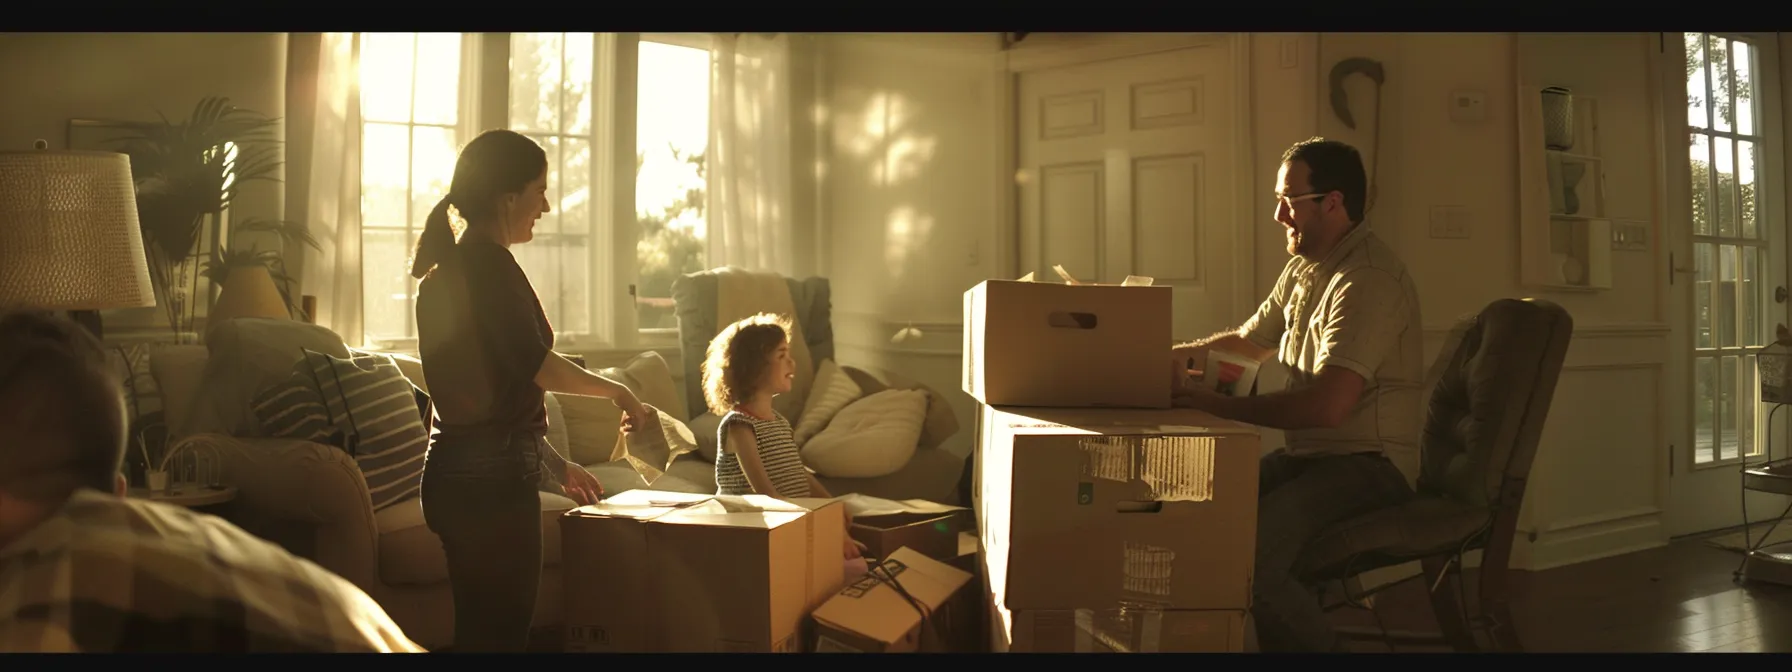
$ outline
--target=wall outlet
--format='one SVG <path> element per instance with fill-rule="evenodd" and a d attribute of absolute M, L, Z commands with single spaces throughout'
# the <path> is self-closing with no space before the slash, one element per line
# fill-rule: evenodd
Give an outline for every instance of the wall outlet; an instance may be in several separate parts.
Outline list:
<path fill-rule="evenodd" d="M 1434 239 L 1470 239 L 1471 219 L 1469 209 L 1463 206 L 1433 206 L 1431 210 L 1430 223 L 1430 237 Z"/>
<path fill-rule="evenodd" d="M 1483 91 L 1465 90 L 1451 91 L 1449 105 L 1449 114 L 1451 121 L 1459 123 L 1477 123 L 1486 120 L 1486 95 Z"/>
<path fill-rule="evenodd" d="M 1612 249 L 1619 251 L 1647 251 L 1649 247 L 1649 231 L 1647 225 L 1643 223 L 1618 222 L 1611 227 L 1612 237 Z"/>

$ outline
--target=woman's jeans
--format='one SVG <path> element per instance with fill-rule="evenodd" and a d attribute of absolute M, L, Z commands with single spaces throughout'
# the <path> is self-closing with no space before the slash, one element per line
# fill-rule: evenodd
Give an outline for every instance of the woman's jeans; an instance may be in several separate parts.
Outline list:
<path fill-rule="evenodd" d="M 532 433 L 495 430 L 452 430 L 436 434 L 428 454 L 421 495 L 426 524 L 442 540 L 454 604 L 454 651 L 526 651 L 542 567 L 542 527 L 538 489 L 543 480 L 545 439 Z"/>

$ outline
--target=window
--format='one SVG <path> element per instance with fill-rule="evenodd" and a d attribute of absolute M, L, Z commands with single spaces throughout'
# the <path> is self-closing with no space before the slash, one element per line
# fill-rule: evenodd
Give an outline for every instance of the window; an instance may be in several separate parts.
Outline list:
<path fill-rule="evenodd" d="M 669 291 L 674 278 L 706 267 L 704 154 L 709 138 L 709 60 L 707 36 L 569 33 L 453 34 L 360 34 L 363 123 L 363 265 L 365 342 L 374 347 L 413 350 L 415 281 L 409 274 L 410 255 L 427 213 L 448 189 L 459 147 L 485 129 L 502 126 L 534 138 L 548 153 L 550 212 L 537 223 L 535 239 L 512 250 L 534 286 L 563 349 L 641 345 L 670 339 L 677 329 Z M 634 147 L 634 176 L 608 167 L 622 165 L 611 147 Z M 614 122 L 617 105 L 633 106 L 633 129 Z M 633 217 L 613 216 L 625 200 L 634 202 Z M 633 76 L 618 76 L 617 65 L 635 64 Z M 504 72 L 499 82 L 476 76 Z"/>
<path fill-rule="evenodd" d="M 640 237 L 635 257 L 640 276 L 636 294 L 637 327 L 645 332 L 676 333 L 677 323 L 672 311 L 671 284 L 680 275 L 704 269 L 706 256 L 705 180 L 704 163 L 709 131 L 709 54 L 706 41 L 688 39 L 673 41 L 667 35 L 654 42 L 645 36 L 639 46 L 637 101 L 637 175 L 635 200 Z"/>
<path fill-rule="evenodd" d="M 1694 269 L 1694 464 L 1707 464 L 1758 455 L 1757 430 L 1763 428 L 1757 414 L 1759 387 L 1754 351 L 1768 340 L 1764 286 L 1771 286 L 1769 241 L 1781 239 L 1761 210 L 1764 200 L 1758 190 L 1765 165 L 1762 149 L 1776 140 L 1765 138 L 1759 84 L 1760 60 L 1753 44 L 1744 39 L 1688 32 L 1684 36 Z"/>

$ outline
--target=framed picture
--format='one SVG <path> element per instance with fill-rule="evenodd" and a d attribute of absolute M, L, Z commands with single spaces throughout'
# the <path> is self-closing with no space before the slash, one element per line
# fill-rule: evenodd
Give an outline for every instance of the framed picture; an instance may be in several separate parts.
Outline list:
<path fill-rule="evenodd" d="M 116 120 L 92 119 L 70 119 L 67 124 L 65 140 L 65 147 L 71 150 L 124 152 L 124 147 L 121 140 L 149 124 Z"/>

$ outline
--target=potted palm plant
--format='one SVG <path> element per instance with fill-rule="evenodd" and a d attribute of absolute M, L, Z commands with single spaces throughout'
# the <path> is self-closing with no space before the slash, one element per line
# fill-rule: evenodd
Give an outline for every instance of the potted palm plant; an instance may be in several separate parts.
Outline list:
<path fill-rule="evenodd" d="M 159 123 L 131 124 L 115 141 L 130 158 L 147 261 L 157 297 L 177 335 L 190 332 L 201 301 L 201 277 L 217 283 L 235 263 L 261 263 L 269 267 L 292 308 L 282 256 L 276 251 L 231 252 L 227 248 L 228 234 L 256 231 L 275 233 L 285 246 L 298 243 L 320 248 L 303 222 L 250 219 L 228 226 L 226 214 L 244 184 L 259 180 L 278 180 L 279 155 L 278 119 L 232 105 L 226 97 L 207 97 L 198 103 L 189 119 L 175 123 L 163 115 Z"/>

